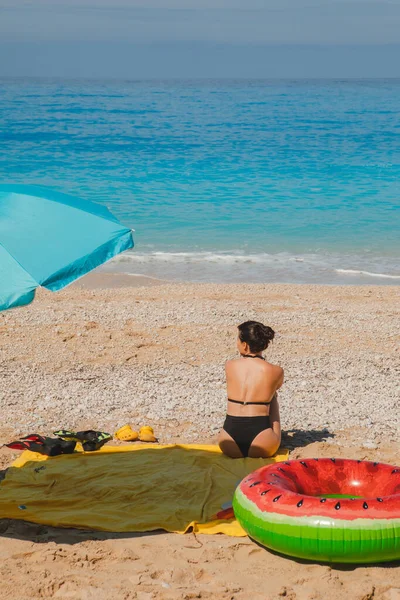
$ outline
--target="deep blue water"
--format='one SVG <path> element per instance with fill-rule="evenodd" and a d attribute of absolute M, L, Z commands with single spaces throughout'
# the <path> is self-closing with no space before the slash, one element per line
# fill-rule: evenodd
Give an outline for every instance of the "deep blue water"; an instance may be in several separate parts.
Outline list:
<path fill-rule="evenodd" d="M 69 82 L 0 80 L 0 181 L 45 185 L 107 204 L 120 219 L 135 229 L 136 250 L 108 268 L 171 278 L 211 281 L 309 281 L 335 283 L 400 283 L 400 81 L 356 81 L 274 82 L 270 81 L 150 82 Z"/>

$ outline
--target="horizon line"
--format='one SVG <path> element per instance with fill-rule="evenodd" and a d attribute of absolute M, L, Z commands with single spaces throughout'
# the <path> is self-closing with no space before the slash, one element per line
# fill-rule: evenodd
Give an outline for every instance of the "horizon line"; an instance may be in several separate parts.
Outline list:
<path fill-rule="evenodd" d="M 23 75 L 17 75 L 13 76 L 0 74 L 0 81 L 16 81 L 21 80 L 44 81 L 66 81 L 70 82 L 79 81 L 96 81 L 100 82 L 109 81 L 129 83 L 164 82 L 180 82 L 184 81 L 189 82 L 218 82 L 222 81 L 231 82 L 241 81 L 254 82 L 296 82 L 300 81 L 315 82 L 331 81 L 342 82 L 352 82 L 356 81 L 360 82 L 377 81 L 396 81 L 400 82 L 400 76 L 392 76 L 382 77 L 378 76 L 358 77 L 339 77 L 335 76 L 313 77 L 300 76 L 296 77 L 244 77 L 246 76 L 228 77 L 184 77 L 132 77 L 133 78 L 107 76 L 101 77 L 79 76 L 70 77 L 37 75 L 39 76 Z"/>

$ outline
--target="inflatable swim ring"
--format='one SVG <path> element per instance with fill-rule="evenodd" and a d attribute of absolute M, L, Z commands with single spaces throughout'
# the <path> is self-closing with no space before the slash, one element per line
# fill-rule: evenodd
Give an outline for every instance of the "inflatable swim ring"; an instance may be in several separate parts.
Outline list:
<path fill-rule="evenodd" d="M 339 459 L 294 460 L 263 467 L 245 478 L 236 489 L 233 502 L 235 516 L 248 535 L 261 544 L 275 551 L 296 557 L 329 562 L 352 563 L 383 562 L 400 558 L 400 468 L 374 462 Z"/>

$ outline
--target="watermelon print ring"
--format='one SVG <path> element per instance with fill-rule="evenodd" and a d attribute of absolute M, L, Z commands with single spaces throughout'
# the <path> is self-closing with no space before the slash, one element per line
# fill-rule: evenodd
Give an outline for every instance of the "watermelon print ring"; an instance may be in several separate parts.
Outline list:
<path fill-rule="evenodd" d="M 311 459 L 287 461 L 263 467 L 246 477 L 236 489 L 233 502 L 235 516 L 248 535 L 256 541 L 272 550 L 295 557 L 326 562 L 351 563 L 366 563 L 392 561 L 400 558 L 400 468 L 381 463 L 333 458 L 329 459 Z"/>

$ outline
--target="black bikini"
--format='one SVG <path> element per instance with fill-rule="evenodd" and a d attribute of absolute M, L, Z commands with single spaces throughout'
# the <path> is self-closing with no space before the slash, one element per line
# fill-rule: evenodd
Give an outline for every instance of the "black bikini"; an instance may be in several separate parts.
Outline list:
<path fill-rule="evenodd" d="M 239 448 L 244 458 L 247 457 L 251 445 L 258 434 L 267 429 L 271 428 L 270 418 L 269 415 L 263 416 L 252 416 L 246 417 L 226 415 L 226 417 L 223 428 L 232 438 Z M 228 397 L 228 401 L 233 403 L 240 404 L 244 406 L 249 405 L 268 405 L 273 401 L 265 402 L 246 402 L 230 399 Z M 242 355 L 243 358 L 257 358 L 265 360 L 262 356 Z"/>

